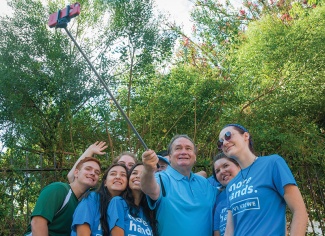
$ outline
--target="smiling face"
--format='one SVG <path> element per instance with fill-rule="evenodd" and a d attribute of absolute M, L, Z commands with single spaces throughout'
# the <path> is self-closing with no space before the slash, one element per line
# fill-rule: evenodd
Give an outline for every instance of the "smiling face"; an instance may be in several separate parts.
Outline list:
<path fill-rule="evenodd" d="M 231 161 L 227 158 L 222 158 L 215 161 L 214 166 L 216 177 L 218 181 L 221 185 L 226 186 L 229 182 L 232 179 L 237 175 L 240 170 L 240 167 L 233 162 Z"/>
<path fill-rule="evenodd" d="M 123 164 L 130 170 L 135 164 L 135 162 L 134 158 L 128 155 L 124 155 L 120 157 L 117 163 L 122 164 Z"/>
<path fill-rule="evenodd" d="M 119 195 L 126 189 L 127 185 L 127 173 L 125 168 L 121 166 L 113 166 L 109 171 L 107 177 L 105 181 L 105 185 L 108 190 L 112 196 L 117 196 Z"/>
<path fill-rule="evenodd" d="M 240 133 L 235 127 L 231 126 L 225 128 L 220 132 L 219 136 L 219 140 L 221 139 L 223 140 L 223 144 L 221 148 L 225 155 L 229 157 L 233 156 L 235 157 L 239 157 L 241 152 L 242 153 L 248 151 L 249 151 L 249 135 L 247 132 L 243 132 L 243 134 Z M 232 134 L 231 135 L 229 139 L 228 137 L 226 141 L 225 135 L 228 131 Z"/>
<path fill-rule="evenodd" d="M 138 191 L 142 191 L 140 185 L 140 177 L 143 171 L 144 167 L 143 165 L 137 165 L 132 171 L 130 175 L 129 182 L 129 186 L 132 191 L 136 190 Z"/>
<path fill-rule="evenodd" d="M 195 163 L 196 159 L 196 155 L 194 145 L 191 141 L 186 138 L 182 137 L 175 139 L 171 146 L 170 158 L 171 166 L 180 172 L 185 175 L 190 174 L 185 172 L 191 171 L 191 170 Z"/>
<path fill-rule="evenodd" d="M 96 186 L 97 183 L 99 178 L 100 171 L 100 167 L 97 162 L 91 161 L 86 161 L 88 162 L 84 162 L 80 167 L 80 168 L 75 170 L 74 175 L 75 179 L 80 183 L 87 186 L 88 188 Z"/>

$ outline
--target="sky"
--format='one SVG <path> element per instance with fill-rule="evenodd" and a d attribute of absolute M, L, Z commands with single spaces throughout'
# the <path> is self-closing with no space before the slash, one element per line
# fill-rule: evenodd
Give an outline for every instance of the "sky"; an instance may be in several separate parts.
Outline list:
<path fill-rule="evenodd" d="M 165 12 L 169 13 L 171 17 L 171 19 L 174 19 L 178 24 L 183 26 L 186 33 L 189 33 L 191 29 L 192 25 L 190 22 L 190 13 L 189 13 L 193 5 L 192 1 L 186 0 L 156 0 L 156 4 L 157 4 L 159 10 Z M 0 16 L 2 16 L 8 12 L 10 12 L 10 8 L 6 5 L 6 0 L 0 0 Z M 72 3 L 77 1 L 72 0 L 71 3 Z"/>
<path fill-rule="evenodd" d="M 0 0 L 0 15 L 2 16 L 8 11 L 8 7 L 6 1 L 7 0 Z"/>
<path fill-rule="evenodd" d="M 174 19 L 179 25 L 183 26 L 184 32 L 188 35 L 191 31 L 192 25 L 193 25 L 190 20 L 190 12 L 193 7 L 193 3 L 191 1 L 187 0 L 155 0 L 159 10 L 169 13 L 171 15 L 171 19 Z"/>

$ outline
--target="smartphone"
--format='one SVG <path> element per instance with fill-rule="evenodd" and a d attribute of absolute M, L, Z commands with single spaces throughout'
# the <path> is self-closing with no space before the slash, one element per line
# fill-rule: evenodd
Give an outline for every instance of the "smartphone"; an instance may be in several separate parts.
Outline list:
<path fill-rule="evenodd" d="M 49 17 L 49 18 L 48 24 L 51 29 L 57 25 L 58 20 L 64 17 L 69 18 L 68 20 L 79 15 L 80 13 L 80 4 L 78 3 L 74 3 L 59 11 L 55 13 L 52 13 Z"/>

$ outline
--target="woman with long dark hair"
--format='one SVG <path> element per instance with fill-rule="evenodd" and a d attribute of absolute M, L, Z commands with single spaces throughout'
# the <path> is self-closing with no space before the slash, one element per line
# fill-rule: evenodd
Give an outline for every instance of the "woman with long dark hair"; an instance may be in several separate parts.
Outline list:
<path fill-rule="evenodd" d="M 142 235 L 156 235 L 156 223 L 155 216 L 153 211 L 149 209 L 147 200 L 145 195 L 142 191 L 140 185 L 140 176 L 144 168 L 142 163 L 138 163 L 132 167 L 129 172 L 128 177 L 129 180 L 127 190 L 123 195 L 123 197 L 118 196 L 113 198 L 110 202 L 107 213 L 108 217 L 108 223 L 111 235 L 112 236 L 135 235 L 139 236 Z"/>
<path fill-rule="evenodd" d="M 113 197 L 122 195 L 125 191 L 127 187 L 128 181 L 127 175 L 128 171 L 124 164 L 112 164 L 106 171 L 103 176 L 101 184 L 96 191 L 90 193 L 86 196 L 83 199 L 79 204 L 74 212 L 71 235 L 74 236 L 76 235 L 81 236 L 88 235 L 94 236 L 99 235 L 108 236 L 110 235 L 109 230 L 107 223 L 107 209 L 110 202 Z"/>
<path fill-rule="evenodd" d="M 304 202 L 295 180 L 288 166 L 283 158 L 277 154 L 266 156 L 259 156 L 255 154 L 251 135 L 246 128 L 238 124 L 228 124 L 220 131 L 218 146 L 224 153 L 228 157 L 233 158 L 237 161 L 241 169 L 239 173 L 228 184 L 226 189 L 228 202 L 228 214 L 226 231 L 225 235 L 286 235 L 286 205 L 292 213 L 292 220 L 290 226 L 290 235 L 301 236 L 305 236 L 308 218 Z"/>

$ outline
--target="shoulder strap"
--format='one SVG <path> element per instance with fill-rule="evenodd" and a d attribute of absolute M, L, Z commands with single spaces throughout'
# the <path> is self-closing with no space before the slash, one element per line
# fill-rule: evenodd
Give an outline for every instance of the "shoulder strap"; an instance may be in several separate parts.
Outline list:
<path fill-rule="evenodd" d="M 167 196 L 166 195 L 166 193 L 164 185 L 160 174 L 159 173 L 160 185 L 161 183 L 162 193 L 163 197 Z"/>
<path fill-rule="evenodd" d="M 66 205 L 68 203 L 71 196 L 72 192 L 71 188 L 68 187 L 66 183 L 65 185 L 64 185 L 67 190 L 69 190 L 61 207 L 56 213 L 55 215 L 57 215 Z"/>

